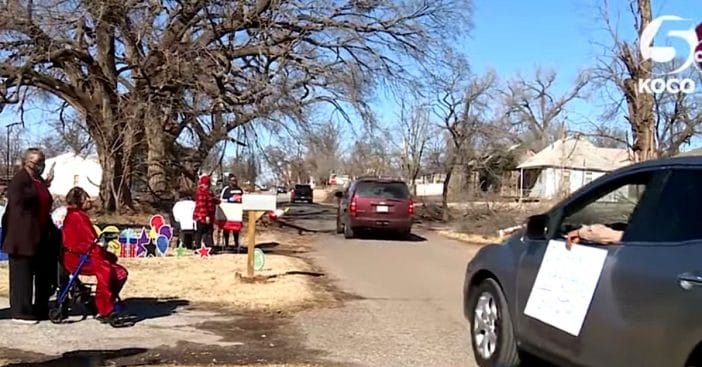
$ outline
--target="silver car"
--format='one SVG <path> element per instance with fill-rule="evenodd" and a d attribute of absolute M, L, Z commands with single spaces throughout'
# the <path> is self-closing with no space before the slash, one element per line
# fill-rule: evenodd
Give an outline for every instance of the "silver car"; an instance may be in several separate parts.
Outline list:
<path fill-rule="evenodd" d="M 702 231 L 702 157 L 682 157 L 640 163 L 623 168 L 601 177 L 582 188 L 544 214 L 530 217 L 525 228 L 501 244 L 483 247 L 467 266 L 464 290 L 464 312 L 469 324 L 475 358 L 480 366 L 517 366 L 526 358 L 563 366 L 656 366 L 702 366 Z M 614 245 L 587 243 L 575 245 L 597 247 L 606 250 L 606 258 L 579 334 L 574 336 L 525 314 L 525 307 L 550 240 L 563 240 L 568 232 L 589 224 L 604 224 L 623 233 L 621 241 Z"/>

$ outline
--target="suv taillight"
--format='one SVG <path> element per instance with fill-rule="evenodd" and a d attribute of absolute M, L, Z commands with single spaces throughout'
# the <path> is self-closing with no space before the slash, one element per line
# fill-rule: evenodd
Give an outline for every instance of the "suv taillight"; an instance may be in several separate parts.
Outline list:
<path fill-rule="evenodd" d="M 357 198 L 354 196 L 351 201 L 350 204 L 349 211 L 354 217 L 357 213 Z"/>
<path fill-rule="evenodd" d="M 408 214 L 413 216 L 415 208 L 414 207 L 414 203 L 411 199 L 409 202 L 408 209 Z"/>

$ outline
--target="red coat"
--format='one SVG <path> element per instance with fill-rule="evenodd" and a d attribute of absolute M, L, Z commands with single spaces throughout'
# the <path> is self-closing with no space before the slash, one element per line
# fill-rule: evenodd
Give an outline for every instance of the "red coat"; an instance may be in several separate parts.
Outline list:
<path fill-rule="evenodd" d="M 65 216 L 62 230 L 63 234 L 64 254 L 64 265 L 69 269 L 75 269 L 80 261 L 80 255 L 90 251 L 90 258 L 94 260 L 101 259 L 108 259 L 109 257 L 103 248 L 94 244 L 98 236 L 87 213 L 79 209 L 69 207 Z"/>
<path fill-rule="evenodd" d="M 206 222 L 206 218 L 209 217 L 210 219 L 210 223 L 214 223 L 216 212 L 216 207 L 219 203 L 219 200 L 215 198 L 214 194 L 207 188 L 199 187 L 196 192 L 195 199 L 195 208 L 193 214 L 193 218 L 196 222 L 200 222 L 202 223 Z"/>

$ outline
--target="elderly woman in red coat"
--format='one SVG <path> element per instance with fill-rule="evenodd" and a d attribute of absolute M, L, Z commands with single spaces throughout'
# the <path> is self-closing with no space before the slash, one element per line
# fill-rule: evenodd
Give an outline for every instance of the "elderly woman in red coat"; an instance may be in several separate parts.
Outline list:
<path fill-rule="evenodd" d="M 73 187 L 66 196 L 67 212 L 63 222 L 64 265 L 70 272 L 74 272 L 80 264 L 80 256 L 85 253 L 89 254 L 89 261 L 83 265 L 80 274 L 85 275 L 94 275 L 97 280 L 95 303 L 98 315 L 97 319 L 103 323 L 111 324 L 122 316 L 118 313 L 116 305 L 121 290 L 126 282 L 128 274 L 126 268 L 118 264 L 116 256 L 110 253 L 104 248 L 96 244 L 98 236 L 87 212 L 92 205 L 89 196 L 81 187 Z"/>

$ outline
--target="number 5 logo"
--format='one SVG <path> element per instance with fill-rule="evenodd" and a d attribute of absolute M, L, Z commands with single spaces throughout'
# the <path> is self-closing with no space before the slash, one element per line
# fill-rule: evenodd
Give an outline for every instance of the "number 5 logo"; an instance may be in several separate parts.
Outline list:
<path fill-rule="evenodd" d="M 663 23 L 667 21 L 684 21 L 689 20 L 676 16 L 666 15 L 655 18 L 642 32 L 639 45 L 643 59 L 646 60 L 650 59 L 654 62 L 659 63 L 667 63 L 673 61 L 677 55 L 675 47 L 666 46 L 652 46 L 655 37 L 658 33 Z M 670 38 L 677 38 L 686 41 L 689 47 L 689 55 L 681 66 L 674 70 L 665 74 L 676 74 L 690 67 L 695 60 L 695 51 L 699 43 L 696 32 L 692 29 L 686 30 L 674 30 L 668 31 L 666 35 Z"/>

